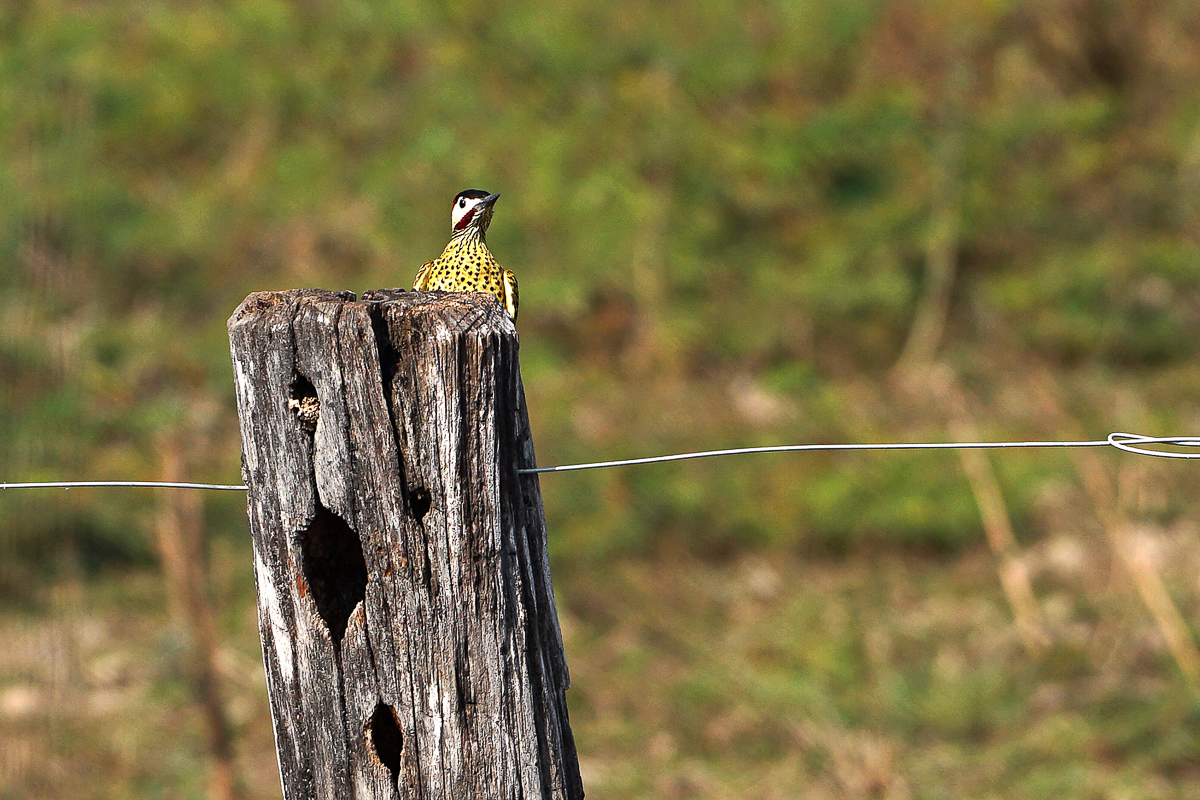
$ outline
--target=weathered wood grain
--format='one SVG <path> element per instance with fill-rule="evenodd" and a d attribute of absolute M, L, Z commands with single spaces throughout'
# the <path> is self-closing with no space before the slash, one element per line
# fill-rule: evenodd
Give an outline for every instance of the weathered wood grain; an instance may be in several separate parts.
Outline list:
<path fill-rule="evenodd" d="M 372 292 L 357 301 L 347 293 L 290 291 L 250 295 L 229 321 L 259 605 L 260 631 L 285 798 L 582 798 L 583 792 L 564 699 L 569 680 L 553 598 L 538 477 L 517 472 L 536 465 L 519 372 L 517 335 L 510 319 L 490 295 L 431 292 Z"/>

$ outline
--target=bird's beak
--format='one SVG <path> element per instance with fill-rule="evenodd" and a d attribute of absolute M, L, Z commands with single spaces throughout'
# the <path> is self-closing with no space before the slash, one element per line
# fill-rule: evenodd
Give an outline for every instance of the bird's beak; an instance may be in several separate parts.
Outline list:
<path fill-rule="evenodd" d="M 478 204 L 478 208 L 481 209 L 487 208 L 494 204 L 500 195 L 497 193 L 495 194 L 491 194 L 482 199 Z"/>

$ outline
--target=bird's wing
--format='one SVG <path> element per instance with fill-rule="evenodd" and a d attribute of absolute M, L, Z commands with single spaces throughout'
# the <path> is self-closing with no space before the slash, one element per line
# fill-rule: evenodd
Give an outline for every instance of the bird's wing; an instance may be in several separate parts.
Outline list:
<path fill-rule="evenodd" d="M 514 273 L 510 270 L 504 270 L 502 273 L 502 280 L 504 299 L 504 305 L 514 322 L 517 316 L 519 301 L 519 297 L 517 280 Z"/>
<path fill-rule="evenodd" d="M 435 262 L 431 260 L 424 263 L 419 269 L 413 284 L 413 290 L 427 290 L 429 287 L 429 279 L 432 268 Z"/>

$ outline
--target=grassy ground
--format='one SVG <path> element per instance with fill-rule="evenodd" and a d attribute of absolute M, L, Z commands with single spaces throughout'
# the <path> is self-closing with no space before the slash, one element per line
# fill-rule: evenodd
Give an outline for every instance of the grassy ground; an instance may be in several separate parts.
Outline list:
<path fill-rule="evenodd" d="M 1086 586 L 1108 567 L 1088 562 L 1081 542 L 1059 542 L 1038 571 L 1048 588 L 1045 605 L 1055 644 L 1037 656 L 1024 651 L 1010 624 L 990 558 L 978 552 L 942 561 L 888 552 L 842 561 L 745 558 L 725 566 L 629 564 L 565 593 L 576 688 L 572 706 L 592 797 L 793 797 L 998 798 L 1189 797 L 1200 789 L 1200 775 L 1195 768 L 1196 706 L 1152 628 L 1126 595 L 1088 596 Z"/>
<path fill-rule="evenodd" d="M 652 559 L 619 559 L 602 569 L 567 560 L 555 575 L 573 683 L 568 701 L 590 798 L 1054 798 L 1058 800 L 1191 798 L 1200 792 L 1200 707 L 1128 579 L 1106 546 L 1079 532 L 1049 539 L 1026 552 L 1051 644 L 1031 653 L 1016 634 L 991 554 L 981 548 L 943 556 L 885 549 L 843 557 L 747 553 L 720 563 L 671 552 Z M 164 611 L 161 586 L 154 572 L 137 571 L 85 587 L 67 581 L 51 592 L 49 616 L 7 611 L 0 619 L 0 776 L 0 798 L 201 798 L 207 769 L 202 721 L 180 664 L 183 642 Z M 250 798 L 279 796 L 245 551 L 241 546 L 217 546 L 213 579 L 223 634 L 219 660 L 242 780 Z M 1200 554 L 1194 531 L 1185 529 L 1140 536 L 1135 547 L 1165 578 L 1176 600 L 1193 615 L 1200 598 L 1194 578 Z"/>

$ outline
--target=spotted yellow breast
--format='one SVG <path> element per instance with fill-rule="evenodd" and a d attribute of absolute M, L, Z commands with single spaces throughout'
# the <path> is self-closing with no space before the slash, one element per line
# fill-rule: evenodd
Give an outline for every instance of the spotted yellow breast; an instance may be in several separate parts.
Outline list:
<path fill-rule="evenodd" d="M 412 287 L 417 290 L 468 291 L 489 293 L 495 295 L 514 320 L 517 316 L 518 300 L 516 280 L 512 272 L 503 269 L 490 253 L 482 240 L 474 237 L 464 237 L 450 242 L 438 258 L 422 265 Z"/>

